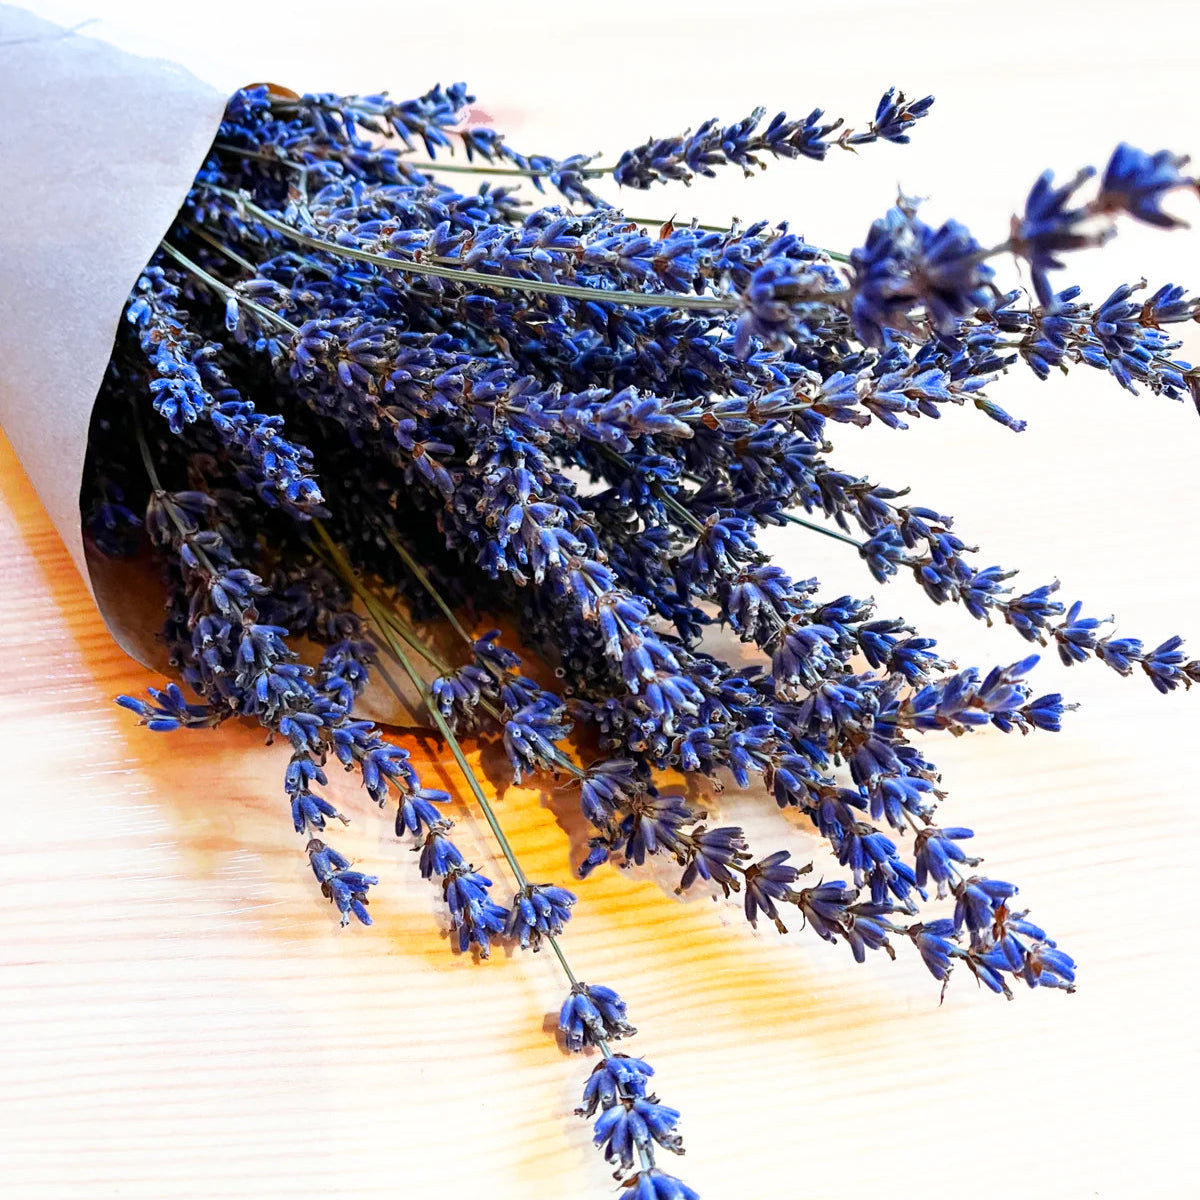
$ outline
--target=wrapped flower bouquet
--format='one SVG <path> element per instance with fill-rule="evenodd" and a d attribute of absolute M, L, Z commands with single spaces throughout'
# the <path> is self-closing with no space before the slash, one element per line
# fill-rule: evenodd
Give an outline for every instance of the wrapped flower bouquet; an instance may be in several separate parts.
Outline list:
<path fill-rule="evenodd" d="M 371 925 L 373 877 L 338 848 L 343 813 L 326 793 L 331 770 L 351 771 L 395 823 L 397 871 L 440 897 L 454 952 L 482 960 L 498 945 L 536 953 L 562 978 L 561 1045 L 581 1055 L 579 1112 L 630 1200 L 689 1200 L 698 1194 L 676 1175 L 685 1124 L 635 1041 L 636 973 L 614 990 L 571 951 L 570 918 L 596 869 L 651 870 L 679 893 L 709 892 L 757 926 L 834 943 L 853 958 L 900 957 L 940 990 L 975 981 L 984 992 L 1073 991 L 1077 964 L 1028 911 L 1026 893 L 982 864 L 935 767 L 938 741 L 991 727 L 1012 735 L 1053 735 L 1072 704 L 1035 684 L 1040 651 L 1170 693 L 1200 680 L 1178 637 L 1147 645 L 1048 582 L 1028 588 L 979 553 L 946 513 L 912 502 L 897 481 L 866 479 L 837 465 L 838 427 L 876 422 L 896 431 L 965 407 L 1007 439 L 1025 423 L 1001 405 L 1007 373 L 1089 372 L 1097 384 L 1200 403 L 1200 372 L 1177 358 L 1172 326 L 1196 319 L 1200 304 L 1168 281 L 1086 298 L 1062 271 L 1075 251 L 1103 245 L 1128 220 L 1170 228 L 1196 182 L 1179 154 L 1121 144 L 1095 169 L 1067 160 L 1014 194 L 1012 227 L 974 231 L 954 220 L 930 224 L 903 194 L 849 247 L 826 247 L 765 219 L 716 227 L 630 215 L 599 194 L 604 180 L 634 198 L 666 181 L 764 168 L 818 171 L 826 157 L 905 141 L 934 103 L 890 88 L 864 120 L 754 113 L 654 139 L 604 158 L 543 156 L 463 117 L 473 98 L 458 83 L 409 98 L 294 93 L 260 84 L 234 94 L 182 208 L 131 292 L 92 417 L 80 505 L 91 556 L 162 580 L 168 682 L 118 703 L 173 738 L 248 719 L 291 748 L 279 789 L 280 829 L 295 829 L 317 887 L 345 926 Z M 775 563 L 758 543 L 762 529 L 787 523 L 839 541 L 862 562 L 865 590 L 911 575 L 933 604 L 960 605 L 981 622 L 1010 624 L 1030 645 L 1020 660 L 968 668 L 881 601 L 827 593 L 799 562 Z M 541 778 L 578 804 L 591 835 L 554 880 L 529 877 L 494 792 L 463 749 L 482 738 L 500 745 L 512 779 Z M 841 870 L 821 871 L 721 820 L 721 789 L 743 788 L 819 833 Z M 490 879 L 457 843 L 445 792 L 419 776 L 404 743 L 428 738 L 492 833 L 508 874 Z M 406 732 L 364 717 L 367 684 L 412 712 Z M 747 646 L 735 663 L 715 651 L 709 633 L 724 626 Z"/>

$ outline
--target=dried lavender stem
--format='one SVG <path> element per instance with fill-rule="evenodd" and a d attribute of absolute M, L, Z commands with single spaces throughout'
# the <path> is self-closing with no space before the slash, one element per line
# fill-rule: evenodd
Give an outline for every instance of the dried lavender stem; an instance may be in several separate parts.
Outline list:
<path fill-rule="evenodd" d="M 445 616 L 453 628 L 468 645 L 473 644 L 473 640 L 459 621 L 452 608 L 433 585 L 427 574 L 401 542 L 392 529 L 385 529 L 384 536 L 393 550 L 430 596 Z"/>
<path fill-rule="evenodd" d="M 383 268 L 411 274 L 431 276 L 477 286 L 555 295 L 571 298 L 646 307 L 671 307 L 701 311 L 731 312 L 739 310 L 740 302 L 736 297 L 699 296 L 681 293 L 651 293 L 604 289 L 554 282 L 514 278 L 379 255 L 305 234 L 261 208 L 242 193 L 219 187 L 211 187 L 212 191 L 228 197 L 266 226 L 298 243 L 334 256 L 365 262 Z M 823 296 L 812 296 L 812 302 L 822 300 Z"/>
<path fill-rule="evenodd" d="M 228 301 L 231 299 L 259 317 L 273 323 L 293 335 L 299 334 L 299 328 L 285 318 L 253 300 L 240 294 L 234 289 L 212 275 L 190 259 L 170 243 L 162 242 L 162 249 L 188 271 Z"/>
<path fill-rule="evenodd" d="M 434 702 L 426 684 L 391 633 L 387 616 L 370 592 L 358 585 L 351 566 L 318 522 L 317 527 L 342 577 L 363 599 L 372 618 L 394 657 L 418 692 L 472 792 L 519 887 L 527 888 L 528 880 L 475 772 L 470 765 L 453 731 Z M 543 935 L 553 951 L 571 987 L 578 990 L 580 984 L 557 938 L 549 933 Z M 611 1058 L 613 1053 L 607 1039 L 599 1038 L 595 1043 L 605 1058 Z M 639 1145 L 643 1170 L 652 1166 L 652 1160 Z M 391 679 L 383 672 L 383 677 L 395 693 L 400 694 Z"/>

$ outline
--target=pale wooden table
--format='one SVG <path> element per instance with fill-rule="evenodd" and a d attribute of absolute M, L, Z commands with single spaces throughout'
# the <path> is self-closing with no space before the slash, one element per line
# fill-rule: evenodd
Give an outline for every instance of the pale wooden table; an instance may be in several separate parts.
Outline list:
<path fill-rule="evenodd" d="M 591 1063 L 558 1052 L 546 1022 L 563 995 L 551 958 L 500 954 L 480 966 L 449 951 L 431 888 L 365 796 L 339 778 L 334 792 L 355 823 L 337 842 L 380 877 L 373 929 L 339 929 L 312 882 L 279 785 L 285 753 L 251 728 L 164 737 L 136 728 L 110 697 L 156 682 L 114 647 L 6 443 L 0 449 L 0 753 L 7 820 L 0 848 L 0 1195 L 26 1198 L 483 1196 L 535 1200 L 612 1195 L 604 1165 L 570 1110 Z M 1085 703 L 1060 737 L 979 736 L 929 746 L 950 791 L 945 820 L 972 824 L 991 872 L 1021 884 L 1023 900 L 1081 964 L 1078 995 L 1021 992 L 1010 1006 L 957 976 L 944 1003 L 913 953 L 860 966 L 809 933 L 751 933 L 731 907 L 679 902 L 651 880 L 602 871 L 584 884 L 567 943 L 583 977 L 620 988 L 642 1033 L 628 1048 L 654 1062 L 661 1097 L 682 1110 L 688 1157 L 666 1164 L 711 1199 L 954 1192 L 979 1198 L 1200 1195 L 1190 1164 L 1197 1054 L 1192 888 L 1197 840 L 1197 694 L 1164 697 L 1093 664 L 1067 672 L 1050 662 L 1040 678 Z M 1047 161 L 1068 169 L 1121 136 L 1200 149 L 1185 110 L 1186 38 L 1159 37 L 1154 59 L 1124 61 L 1104 5 L 1065 9 L 1055 36 L 1074 41 L 1075 111 L 1099 112 L 1119 76 L 1129 92 L 1100 133 L 1054 102 L 1060 50 L 1028 31 L 1038 11 L 1021 9 L 988 36 L 989 76 L 971 58 L 984 31 L 947 23 L 945 51 L 896 15 L 891 41 L 869 42 L 852 87 L 835 59 L 779 81 L 805 20 L 780 10 L 751 81 L 721 83 L 721 101 L 686 91 L 687 70 L 669 58 L 673 23 L 643 15 L 654 78 L 616 50 L 634 10 L 590 28 L 592 56 L 616 64 L 627 91 L 611 100 L 608 133 L 589 123 L 588 79 L 522 137 L 556 151 L 574 147 L 568 128 L 618 147 L 651 131 L 634 84 L 681 121 L 745 108 L 761 78 L 769 99 L 850 108 L 891 80 L 938 91 L 945 116 L 908 150 L 823 168 L 854 200 L 798 167 L 766 176 L 749 202 L 734 181 L 651 203 L 653 212 L 800 212 L 843 245 L 887 202 L 897 174 L 979 229 L 996 226 Z M 1061 573 L 1066 591 L 1152 643 L 1178 629 L 1200 650 L 1195 412 L 1152 397 L 1133 398 L 1094 373 L 1045 385 L 1017 375 L 994 393 L 1032 421 L 1020 439 L 968 411 L 907 434 L 843 432 L 843 461 L 957 514 L 964 532 L 1033 584 Z M 573 796 L 506 788 L 499 807 L 532 876 L 566 882 Z M 1026 647 L 1007 629 L 987 630 L 899 585 L 875 590 L 884 612 L 901 612 L 941 638 L 960 663 L 1013 661 Z M 1108 259 L 1075 272 L 1094 296 L 1140 269 L 1185 283 L 1200 281 L 1199 239 L 1131 233 Z M 420 80 L 452 77 L 451 49 L 496 104 L 501 51 L 569 44 L 568 32 L 529 15 L 484 48 L 431 36 Z M 1039 116 L 1021 143 L 1016 124 L 994 152 L 970 142 L 978 90 L 1010 79 Z M 873 586 L 837 545 L 800 534 L 775 543 L 789 570 L 822 575 L 830 594 Z M 836 872 L 813 839 L 760 796 L 725 796 L 721 817 L 749 823 L 760 846 L 787 845 Z M 319 59 L 315 32 L 263 47 L 263 76 L 304 85 Z M 820 39 L 835 48 L 883 18 L 883 6 L 855 5 L 824 20 Z M 382 47 L 369 47 L 367 69 L 333 47 L 334 86 L 395 78 Z M 749 34 L 702 6 L 692 19 L 734 53 L 749 52 Z M 462 839 L 476 861 L 505 878 L 479 822 L 459 805 Z M 557 59 L 548 86 L 566 87 L 572 72 Z M 512 87 L 530 105 L 538 88 L 522 77 Z M 926 27 L 953 10 L 925 5 Z"/>

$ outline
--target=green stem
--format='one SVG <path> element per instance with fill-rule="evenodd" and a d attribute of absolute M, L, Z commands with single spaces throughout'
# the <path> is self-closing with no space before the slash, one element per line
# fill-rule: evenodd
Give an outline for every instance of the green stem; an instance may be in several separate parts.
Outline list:
<path fill-rule="evenodd" d="M 660 485 L 655 485 L 652 490 L 676 516 L 696 532 L 701 533 L 705 532 L 705 525 L 701 522 L 673 496 L 662 489 Z"/>
<path fill-rule="evenodd" d="M 670 493 L 657 483 L 650 488 L 654 495 L 685 524 L 691 527 L 695 532 L 703 533 L 706 527 Z M 598 447 L 607 459 L 624 471 L 628 471 L 628 465 L 619 453 L 606 444 Z"/>
<path fill-rule="evenodd" d="M 257 276 L 261 265 L 252 262 L 239 254 L 204 227 L 188 222 L 186 228 L 190 234 L 201 239 L 235 263 L 252 276 Z M 305 264 L 306 268 L 331 278 L 333 273 L 327 268 L 308 259 Z"/>
<path fill-rule="evenodd" d="M 239 254 L 203 227 L 188 222 L 186 226 L 190 234 L 205 242 L 251 275 L 257 275 L 259 267 Z"/>
<path fill-rule="evenodd" d="M 427 686 L 398 645 L 393 641 L 389 649 L 421 696 L 430 715 L 447 744 L 461 772 L 472 792 L 513 875 L 519 890 L 529 887 L 528 880 L 494 811 L 475 773 L 468 762 L 456 737 L 434 702 Z M 550 946 L 572 990 L 579 990 L 581 986 L 559 941 L 554 935 L 547 933 L 542 936 Z M 607 1039 L 599 1038 L 594 1042 L 605 1059 L 612 1059 L 613 1052 Z M 638 1151 L 643 1171 L 653 1166 L 653 1157 L 639 1145 Z M 385 672 L 380 672 L 394 693 L 399 695 L 398 689 Z M 380 624 L 380 632 L 391 641 L 387 627 Z"/>
<path fill-rule="evenodd" d="M 240 157 L 263 162 L 285 169 L 294 170 L 306 178 L 307 168 L 304 164 L 298 163 L 293 160 L 273 154 L 250 150 L 220 142 L 214 142 L 213 149 Z"/>
<path fill-rule="evenodd" d="M 392 632 L 399 635 L 415 651 L 420 654 L 440 674 L 449 674 L 453 668 L 422 642 L 417 631 L 384 606 L 383 601 L 360 581 L 353 567 L 339 546 L 335 543 L 322 522 L 315 517 L 310 523 L 323 544 L 312 547 L 343 580 L 371 611 L 381 613 L 381 618 Z"/>
<path fill-rule="evenodd" d="M 444 739 L 475 798 L 520 889 L 528 888 L 528 880 L 477 776 L 467 760 L 456 736 L 433 699 L 428 686 L 416 670 L 393 634 L 374 597 L 359 584 L 348 561 L 319 522 L 313 521 L 318 533 L 345 580 L 362 598 L 394 657 L 420 695 L 436 727 Z M 552 935 L 545 936 L 573 989 L 578 988 L 579 982 L 557 939 Z M 598 1043 L 606 1058 L 612 1054 L 604 1040 Z M 398 690 L 385 672 L 381 674 L 399 696 Z"/>
<path fill-rule="evenodd" d="M 381 620 L 397 632 L 442 675 L 451 674 L 453 669 L 422 642 L 415 630 L 408 627 L 390 610 L 381 605 L 377 596 L 369 595 L 375 606 L 377 624 Z M 580 779 L 585 778 L 586 772 L 556 748 L 552 747 L 555 765 Z M 491 717 L 501 729 L 505 722 L 504 714 L 488 699 L 481 697 L 479 707 Z M 358 595 L 365 596 L 369 594 L 360 589 Z"/>
<path fill-rule="evenodd" d="M 423 172 L 444 172 L 544 179 L 550 176 L 552 170 L 543 170 L 539 171 L 528 168 L 504 167 L 494 166 L 488 162 L 472 163 L 446 163 L 430 160 L 414 160 L 404 159 L 405 164 Z M 573 173 L 584 179 L 599 179 L 610 175 L 615 168 L 611 166 L 581 168 Z"/>
<path fill-rule="evenodd" d="M 419 634 L 382 603 L 381 599 L 359 580 L 351 565 L 319 519 L 313 519 L 312 524 L 322 540 L 324 548 L 314 547 L 345 580 L 372 613 L 372 619 L 387 626 L 398 634 L 440 674 L 451 674 L 452 668 L 421 640 Z M 451 610 L 433 586 L 426 573 L 415 564 L 414 574 L 446 615 L 454 620 Z M 553 747 L 555 765 L 581 780 L 587 773 L 560 751 Z M 485 698 L 481 698 L 480 707 L 502 727 L 504 722 L 504 714 Z M 457 628 L 467 644 L 473 647 L 474 640 L 456 623 Z"/>
<path fill-rule="evenodd" d="M 416 670 L 393 631 L 392 626 L 374 596 L 358 582 L 351 565 L 322 524 L 314 520 L 314 527 L 343 578 L 362 599 L 393 657 L 405 672 L 425 705 L 438 731 L 444 739 L 478 803 L 520 887 L 527 887 L 527 880 L 476 776 L 469 764 L 454 733 L 433 698 L 428 685 Z"/>
<path fill-rule="evenodd" d="M 474 641 L 461 624 L 452 609 L 432 583 L 424 570 L 403 545 L 393 531 L 389 527 L 385 532 L 385 537 L 394 551 L 443 613 L 453 628 L 468 645 L 473 647 Z"/>
<path fill-rule="evenodd" d="M 159 478 L 156 466 L 147 441 L 140 411 L 136 404 L 131 404 L 135 434 L 144 468 L 155 493 L 161 496 L 166 495 Z"/>
<path fill-rule="evenodd" d="M 732 296 L 701 296 L 679 293 L 650 293 L 615 290 L 532 279 L 519 279 L 439 265 L 435 263 L 393 258 L 343 245 L 303 233 L 264 210 L 240 193 L 215 186 L 207 189 L 231 199 L 261 223 L 299 244 L 334 256 L 365 262 L 378 267 L 403 273 L 441 278 L 473 286 L 565 296 L 569 298 L 622 304 L 635 307 L 669 307 L 708 311 L 731 312 L 741 309 L 740 299 Z M 809 298 L 814 302 L 827 298 L 824 294 Z"/>
<path fill-rule="evenodd" d="M 855 547 L 861 550 L 865 544 L 849 536 L 815 523 L 800 518 L 785 512 L 782 517 L 786 522 L 800 526 Z"/>
<path fill-rule="evenodd" d="M 240 306 L 255 314 L 261 319 L 271 322 L 294 336 L 299 333 L 299 328 L 283 317 L 253 300 L 240 294 L 234 289 L 206 271 L 171 244 L 165 241 L 160 243 L 162 250 L 210 288 L 226 299 L 232 299 Z"/>
<path fill-rule="evenodd" d="M 392 644 L 392 652 L 420 695 L 435 725 L 446 742 L 460 770 L 472 792 L 515 878 L 519 888 L 523 889 L 528 886 L 528 881 L 497 818 L 477 776 L 470 766 L 460 745 L 449 724 L 434 701 L 426 684 L 407 657 L 397 644 Z"/>
<path fill-rule="evenodd" d="M 861 552 L 867 544 L 835 530 L 803 519 L 788 513 L 784 513 L 780 515 L 785 522 L 800 526 L 854 547 Z M 903 557 L 893 560 L 897 566 L 910 567 L 914 568 L 922 565 L 929 560 Z M 1002 608 L 1004 602 L 998 602 Z"/>
<path fill-rule="evenodd" d="M 145 433 L 140 411 L 135 403 L 132 406 L 135 435 L 143 465 L 155 494 L 162 502 L 178 532 L 182 541 L 189 541 L 194 531 L 187 526 L 179 515 L 179 511 L 170 494 L 162 487 Z M 218 572 L 202 547 L 192 543 L 191 549 L 205 572 L 213 579 L 217 578 Z"/>

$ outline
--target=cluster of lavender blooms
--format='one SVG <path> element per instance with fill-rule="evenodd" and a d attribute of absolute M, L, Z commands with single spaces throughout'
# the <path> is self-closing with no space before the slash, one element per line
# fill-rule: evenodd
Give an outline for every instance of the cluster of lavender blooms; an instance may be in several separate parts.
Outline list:
<path fill-rule="evenodd" d="M 591 835 L 578 873 L 657 858 L 678 865 L 678 890 L 739 894 L 746 919 L 846 943 L 857 961 L 906 943 L 944 987 L 956 965 L 991 991 L 1011 997 L 1010 983 L 1073 990 L 1075 963 L 1019 906 L 1016 885 L 978 872 L 969 828 L 939 823 L 940 776 L 924 750 L 930 732 L 1055 732 L 1069 703 L 1030 687 L 1037 654 L 986 670 L 955 670 L 912 625 L 774 565 L 756 541 L 763 527 L 813 516 L 838 526 L 877 582 L 910 571 L 934 603 L 957 603 L 1074 663 L 1092 659 L 1167 692 L 1200 680 L 1176 637 L 1151 648 L 1059 598 L 1057 582 L 1018 592 L 1010 570 L 981 561 L 946 515 L 832 463 L 831 426 L 879 421 L 894 429 L 966 404 L 1015 431 L 1024 427 L 987 394 L 1007 370 L 1100 369 L 1126 388 L 1200 400 L 1200 373 L 1174 358 L 1169 326 L 1200 314 L 1180 286 L 1125 285 L 1098 304 L 1050 281 L 1069 252 L 1106 242 L 1119 215 L 1170 228 L 1165 197 L 1196 186 L 1182 157 L 1119 146 L 1103 171 L 1037 179 L 1006 240 L 988 247 L 956 220 L 933 228 L 903 196 L 847 255 L 824 250 L 778 224 L 647 226 L 592 191 L 604 179 L 635 190 L 780 157 L 822 160 L 829 149 L 902 142 L 933 102 L 889 91 L 859 133 L 823 116 L 750 118 L 636 146 L 611 165 L 517 152 L 498 133 L 462 123 L 470 98 L 460 84 L 409 100 L 239 91 L 182 210 L 133 292 L 94 418 L 85 495 L 88 536 L 109 556 L 154 552 L 167 580 L 165 639 L 178 682 L 120 702 L 156 731 L 254 718 L 293 751 L 282 784 L 318 886 L 342 916 L 370 925 L 368 876 L 326 840 L 343 816 L 324 793 L 331 759 L 357 774 L 374 802 L 394 807 L 396 837 L 414 839 L 420 876 L 440 887 L 457 948 L 485 957 L 495 942 L 552 949 L 570 984 L 559 1027 L 566 1047 L 600 1049 L 579 1113 L 595 1120 L 595 1140 L 636 1200 L 686 1200 L 697 1193 L 657 1165 L 656 1152 L 682 1152 L 677 1113 L 648 1092 L 651 1067 L 610 1047 L 634 1031 L 616 991 L 577 980 L 560 941 L 577 897 L 563 886 L 529 881 L 460 745 L 467 736 L 499 739 L 516 778 L 573 779 Z M 354 711 L 368 679 L 408 675 L 514 876 L 508 903 L 454 843 L 446 793 L 424 785 L 402 745 Z M 828 845 L 847 878 L 815 880 L 783 850 L 760 850 L 659 781 L 671 770 L 756 788 L 804 817 Z M 532 211 L 511 186 L 447 184 L 474 170 L 556 188 L 561 201 Z M 713 622 L 761 650 L 761 666 L 734 668 L 702 647 Z M 526 658 L 495 631 L 476 638 L 458 619 L 465 610 L 505 615 Z M 1027 263 L 1035 295 L 996 286 L 994 263 L 1009 255 Z M 429 615 L 450 622 L 461 650 L 448 662 L 419 632 Z M 300 663 L 299 640 L 321 647 L 315 667 Z"/>

